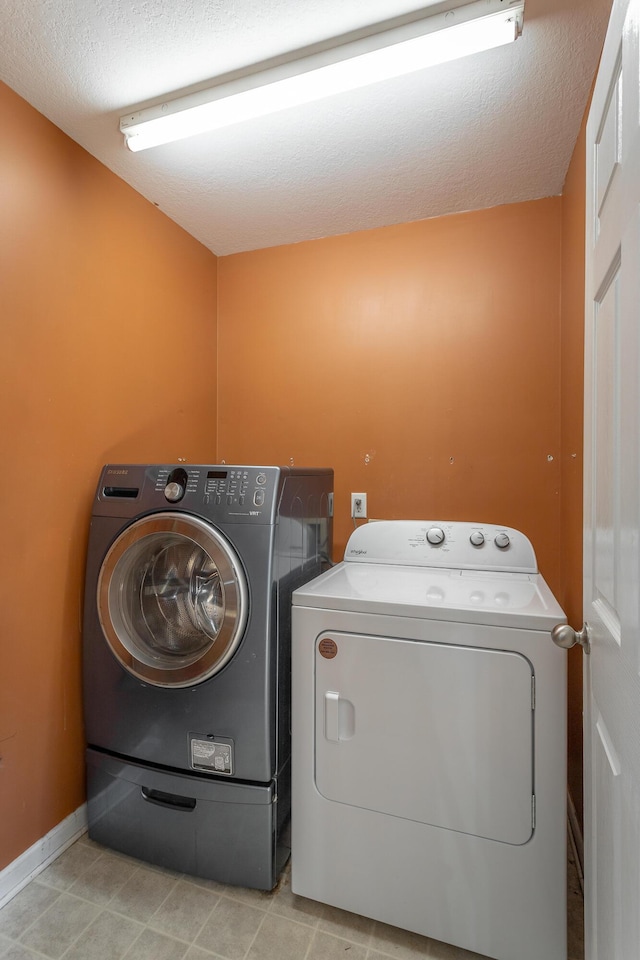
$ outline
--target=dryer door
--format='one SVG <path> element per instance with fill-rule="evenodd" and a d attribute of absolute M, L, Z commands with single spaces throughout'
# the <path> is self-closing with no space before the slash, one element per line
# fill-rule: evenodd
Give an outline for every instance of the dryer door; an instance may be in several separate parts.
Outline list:
<path fill-rule="evenodd" d="M 333 632 L 321 635 L 316 642 L 315 672 L 316 698 L 315 781 L 319 793 L 330 800 L 430 825 L 515 845 L 525 844 L 532 836 L 533 768 L 532 664 L 518 652 L 413 640 Z"/>
<path fill-rule="evenodd" d="M 191 516 L 173 513 L 159 513 L 137 520 L 114 541 L 103 562 L 97 585 L 98 612 L 103 632 L 114 655 L 128 672 L 144 682 L 161 687 L 187 687 L 206 680 L 222 669 L 234 654 L 242 638 L 248 611 L 248 593 L 245 576 L 239 559 L 228 542 L 207 523 Z"/>

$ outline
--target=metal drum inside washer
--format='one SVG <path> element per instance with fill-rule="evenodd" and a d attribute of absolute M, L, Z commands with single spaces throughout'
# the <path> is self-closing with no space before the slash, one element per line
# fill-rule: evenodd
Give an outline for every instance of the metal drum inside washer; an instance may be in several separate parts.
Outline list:
<path fill-rule="evenodd" d="M 271 889 L 289 852 L 282 835 L 290 811 L 290 592 L 325 568 L 331 549 L 331 505 L 333 476 L 331 470 L 221 465 L 118 465 L 104 467 L 93 508 L 87 565 L 83 646 L 84 703 L 87 746 L 89 834 L 99 842 L 150 862 L 222 882 Z"/>
<path fill-rule="evenodd" d="M 159 513 L 140 519 L 125 530 L 111 546 L 101 566 L 97 590 L 100 624 L 111 650 L 126 670 L 143 681 L 165 687 L 183 687 L 204 681 L 221 670 L 233 655 L 242 638 L 248 611 L 248 589 L 241 563 L 232 547 L 210 525 L 195 517 L 177 517 L 175 513 Z"/>

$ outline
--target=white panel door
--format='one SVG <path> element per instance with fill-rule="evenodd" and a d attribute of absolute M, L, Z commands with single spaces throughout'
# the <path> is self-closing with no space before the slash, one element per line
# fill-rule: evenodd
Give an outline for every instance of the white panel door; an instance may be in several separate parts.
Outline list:
<path fill-rule="evenodd" d="M 640 128 L 638 27 L 640 0 L 615 0 L 587 126 L 586 297 L 585 348 L 585 477 L 584 610 L 593 650 L 585 660 L 585 929 L 587 960 L 638 960 L 640 952 L 640 393 L 638 385 L 640 374 Z"/>
<path fill-rule="evenodd" d="M 533 740 L 532 666 L 528 659 L 516 652 L 410 640 L 333 632 L 316 641 L 315 672 L 316 733 L 315 737 L 316 787 L 326 799 L 519 846 L 532 838 Z"/>

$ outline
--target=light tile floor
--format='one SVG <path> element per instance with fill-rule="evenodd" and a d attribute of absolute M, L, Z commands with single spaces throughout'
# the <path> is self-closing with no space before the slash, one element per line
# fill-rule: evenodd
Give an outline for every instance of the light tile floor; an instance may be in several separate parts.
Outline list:
<path fill-rule="evenodd" d="M 339 960 L 370 960 L 427 958 L 431 960 L 484 960 L 480 956 L 291 894 L 288 868 L 275 891 L 266 893 L 218 884 L 164 871 L 105 849 L 84 836 L 80 839 L 0 910 L 0 959 L 5 960 L 209 960 Z M 569 862 L 569 959 L 583 959 L 582 922 L 582 896 L 575 865 L 571 856 Z"/>

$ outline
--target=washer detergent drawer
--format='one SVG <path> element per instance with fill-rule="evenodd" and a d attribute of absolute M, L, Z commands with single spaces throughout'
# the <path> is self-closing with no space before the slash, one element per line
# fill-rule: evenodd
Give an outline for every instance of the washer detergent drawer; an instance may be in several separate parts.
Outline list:
<path fill-rule="evenodd" d="M 231 884 L 270 890 L 289 852 L 283 849 L 276 852 L 276 836 L 278 831 L 276 785 L 259 786 L 208 780 L 201 777 L 176 774 L 129 762 L 88 749 L 87 760 L 89 836 L 98 842 L 127 854 L 174 870 Z"/>
<path fill-rule="evenodd" d="M 318 791 L 329 800 L 514 845 L 526 844 L 533 832 L 533 669 L 528 659 L 516 652 L 334 632 L 318 636 L 315 649 L 315 780 Z"/>

